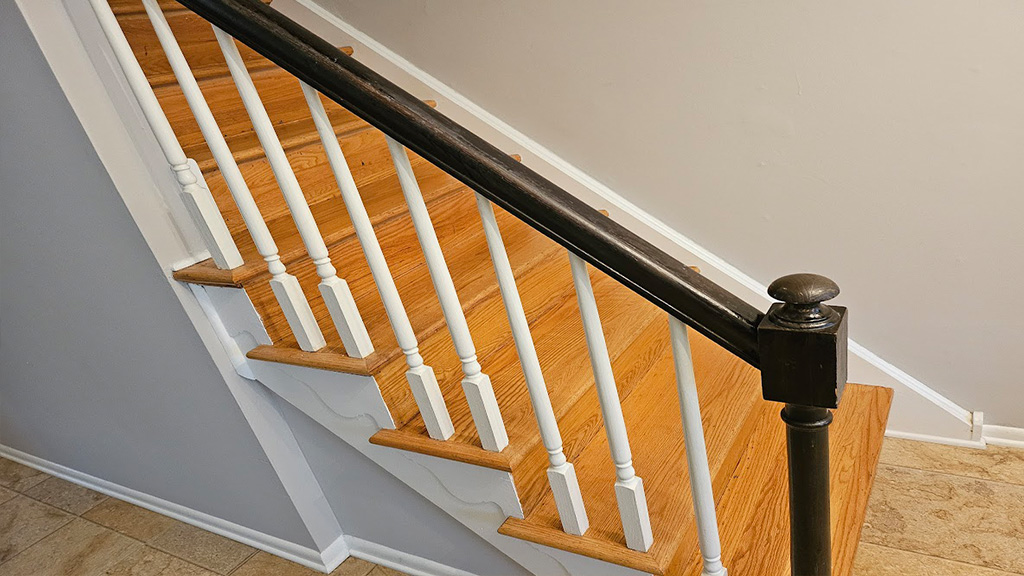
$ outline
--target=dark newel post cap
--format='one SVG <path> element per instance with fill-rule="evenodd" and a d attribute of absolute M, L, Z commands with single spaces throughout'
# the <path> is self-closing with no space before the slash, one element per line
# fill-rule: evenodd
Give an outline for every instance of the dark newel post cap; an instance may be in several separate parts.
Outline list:
<path fill-rule="evenodd" d="M 838 285 L 830 279 L 821 275 L 806 273 L 799 273 L 780 277 L 768 287 L 768 293 L 771 297 L 784 303 L 781 307 L 773 307 L 770 313 L 773 321 L 778 324 L 790 327 L 812 329 L 834 325 L 840 318 L 839 314 L 830 307 L 822 303 L 836 297 L 840 292 Z"/>
<path fill-rule="evenodd" d="M 772 305 L 758 327 L 758 342 L 764 399 L 800 406 L 835 409 L 838 405 L 847 376 L 847 348 L 848 316 L 846 308 L 822 304 L 839 295 L 839 287 L 832 280 L 819 275 L 803 273 L 784 276 L 772 283 L 768 289 L 769 296 L 781 301 Z"/>

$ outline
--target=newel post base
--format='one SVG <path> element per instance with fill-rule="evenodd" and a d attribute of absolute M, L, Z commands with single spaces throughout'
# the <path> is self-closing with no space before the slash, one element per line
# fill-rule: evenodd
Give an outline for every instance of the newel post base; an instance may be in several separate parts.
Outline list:
<path fill-rule="evenodd" d="M 790 514 L 791 576 L 831 576 L 831 535 L 829 493 L 829 450 L 828 427 L 832 421 L 831 409 L 838 408 L 847 375 L 847 309 L 822 304 L 838 295 L 839 287 L 826 277 L 810 274 L 796 274 L 777 279 L 769 288 L 769 295 L 782 302 L 772 306 L 758 327 L 758 339 L 762 378 L 762 390 L 765 400 L 785 403 L 780 416 L 787 427 L 787 438 Z"/>

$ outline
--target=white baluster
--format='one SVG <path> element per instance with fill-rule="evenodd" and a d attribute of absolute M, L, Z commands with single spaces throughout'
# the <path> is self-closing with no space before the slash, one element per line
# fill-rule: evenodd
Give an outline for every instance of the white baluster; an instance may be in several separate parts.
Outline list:
<path fill-rule="evenodd" d="M 308 253 L 316 267 L 317 274 L 321 279 L 319 289 L 348 354 L 353 357 L 365 357 L 373 351 L 372 344 L 347 283 L 338 277 L 327 248 L 274 128 L 232 37 L 214 26 L 216 37 L 227 62 L 228 67 L 283 196 Z"/>
<path fill-rule="evenodd" d="M 237 248 L 198 167 L 185 154 L 161 108 L 158 100 L 106 0 L 90 0 L 91 5 L 132 90 L 174 174 L 180 189 L 180 195 L 218 268 L 233 269 L 243 265 L 244 261 Z"/>
<path fill-rule="evenodd" d="M 430 276 L 437 294 L 457 353 L 462 363 L 464 375 L 462 384 L 481 443 L 486 450 L 500 451 L 508 445 L 508 438 L 489 377 L 481 371 L 467 323 L 451 277 L 405 148 L 399 143 L 387 136 L 387 142 L 420 244 L 425 256 Z"/>
<path fill-rule="evenodd" d="M 632 550 L 647 551 L 653 542 L 652 532 L 642 479 L 635 474 L 627 432 L 593 290 L 586 263 L 574 254 L 569 253 L 572 273 L 604 423 L 612 458 L 616 468 L 615 492 L 627 545 Z"/>
<path fill-rule="evenodd" d="M 302 89 L 347 210 L 399 345 L 406 357 L 408 368 L 406 376 L 430 437 L 440 440 L 448 439 L 455 431 L 432 367 L 425 364 L 418 350 L 418 343 L 369 217 L 364 206 L 332 125 L 316 90 L 302 82 Z"/>
<path fill-rule="evenodd" d="M 271 276 L 271 287 L 302 350 L 315 351 L 326 344 L 315 318 L 296 278 L 288 273 L 278 254 L 278 249 L 190 68 L 156 0 L 143 0 L 143 4 L 178 82 L 220 170 L 258 251 L 266 262 Z"/>
<path fill-rule="evenodd" d="M 702 576 L 727 576 L 727 571 L 723 566 L 721 558 L 721 547 L 717 523 L 711 476 L 709 468 L 688 336 L 686 325 L 670 316 L 670 329 L 685 443 L 691 490 L 698 531 L 699 544 L 703 560 Z"/>
<path fill-rule="evenodd" d="M 476 198 L 491 258 L 507 314 L 516 348 L 525 379 L 543 443 L 548 453 L 549 465 L 547 474 L 564 531 L 576 535 L 583 535 L 590 525 L 573 465 L 568 462 L 563 452 L 562 440 L 543 376 L 525 312 L 516 286 L 515 279 L 490 201 L 477 193 Z"/>

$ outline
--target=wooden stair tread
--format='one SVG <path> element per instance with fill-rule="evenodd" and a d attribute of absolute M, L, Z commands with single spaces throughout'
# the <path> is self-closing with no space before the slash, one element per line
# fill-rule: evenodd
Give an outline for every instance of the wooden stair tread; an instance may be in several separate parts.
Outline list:
<path fill-rule="evenodd" d="M 785 428 L 778 416 L 781 405 L 759 400 L 745 426 L 748 430 L 739 435 L 741 451 L 738 459 L 730 459 L 712 470 L 725 567 L 738 574 L 788 574 L 789 550 L 787 535 L 789 531 Z M 565 534 L 549 509 L 541 520 L 542 507 L 525 520 L 509 518 L 498 531 L 504 534 L 589 556 L 655 574 L 700 575 L 701 563 L 685 465 L 685 453 L 678 445 L 672 450 L 659 448 L 666 463 L 681 462 L 676 478 L 644 474 L 634 435 L 630 429 L 637 471 L 644 479 L 656 544 L 646 554 L 625 548 L 611 485 L 615 474 L 609 465 L 603 476 L 603 499 L 588 495 L 587 483 L 580 479 L 592 526 L 582 538 Z M 885 388 L 850 384 L 842 405 L 835 413 L 831 442 L 832 509 L 834 574 L 838 576 L 850 573 L 884 432 L 892 391 Z M 705 408 L 704 419 L 710 459 L 715 461 L 715 426 Z M 611 532 L 594 532 L 595 511 L 603 504 L 606 509 L 597 517 L 610 519 Z M 583 468 L 583 461 L 577 463 L 577 473 Z M 682 431 L 672 431 L 672 439 Z M 606 443 L 603 456 L 608 459 Z M 649 442 L 642 446 L 659 446 Z"/>
<path fill-rule="evenodd" d="M 480 301 L 497 293 L 486 255 L 487 249 L 477 216 L 474 194 L 463 188 L 438 199 L 429 206 L 438 236 L 449 263 L 449 268 L 465 309 L 471 309 Z M 421 341 L 443 329 L 444 321 L 413 228 L 405 212 L 376 229 L 378 237 L 413 327 Z M 381 362 L 397 362 L 404 367 L 404 358 L 399 350 L 374 282 L 355 238 L 351 237 L 329 249 L 340 275 L 348 282 Z M 541 257 L 551 244 L 547 239 L 501 210 L 496 210 L 500 224 L 506 232 L 506 243 L 510 253 L 523 254 L 516 262 L 520 268 Z M 318 281 L 313 264 L 304 258 L 289 268 L 303 287 L 328 341 L 328 349 L 322 352 L 343 354 L 344 350 L 324 305 L 316 291 Z M 297 348 L 267 283 L 260 280 L 245 287 L 259 311 L 276 346 Z M 421 349 L 428 363 L 434 362 L 421 344 Z"/>
<path fill-rule="evenodd" d="M 626 548 L 613 487 L 615 472 L 604 434 L 596 435 L 574 461 L 591 525 L 584 537 L 560 537 L 551 542 L 552 533 L 563 534 L 552 495 L 546 491 L 539 505 L 523 520 L 510 519 L 502 526 L 502 533 L 554 546 L 643 570 L 661 573 L 666 569 L 693 518 L 673 360 L 670 347 L 667 318 L 658 322 L 662 336 L 654 336 L 661 351 L 658 361 L 644 377 L 643 383 L 621 401 L 636 471 L 644 482 L 654 536 L 654 544 L 648 552 L 641 554 Z M 713 483 L 721 492 L 746 445 L 746 437 L 765 405 L 760 399 L 759 373 L 731 354 L 698 334 L 691 332 L 691 343 Z"/>
<path fill-rule="evenodd" d="M 166 18 L 196 78 L 208 78 L 227 75 L 227 68 L 211 25 L 207 20 L 174 2 L 179 9 L 175 10 L 164 9 Z M 118 20 L 136 56 L 152 86 L 161 87 L 176 83 L 176 79 L 140 0 L 132 2 L 120 2 L 119 7 Z M 253 50 L 239 43 L 239 50 L 244 62 L 254 70 L 275 66 Z"/>
<path fill-rule="evenodd" d="M 723 562 L 732 574 L 789 574 L 789 539 L 788 490 L 785 437 L 785 428 L 778 416 L 782 404 L 773 404 L 766 417 L 762 418 L 749 440 L 748 447 L 727 488 L 719 497 L 718 516 L 723 549 Z M 830 428 L 830 473 L 833 575 L 849 576 L 858 543 L 879 458 L 893 391 L 883 387 L 848 384 L 839 409 L 834 412 L 834 421 Z M 671 574 L 700 575 L 699 559 L 692 554 L 684 555 L 682 550 L 672 564 Z"/>
<path fill-rule="evenodd" d="M 319 141 L 298 79 L 286 71 L 273 65 L 264 69 L 250 70 L 251 76 L 267 112 L 284 147 L 290 148 Z M 242 163 L 261 158 L 263 153 L 250 119 L 232 78 L 228 74 L 226 74 L 200 81 L 200 88 L 209 107 L 237 162 Z M 155 93 L 187 156 L 194 159 L 206 173 L 216 168 L 212 155 L 180 87 L 175 83 L 156 88 Z M 365 123 L 333 101 L 320 98 L 339 135 L 368 127 Z"/>
<path fill-rule="evenodd" d="M 202 284 L 240 287 L 257 277 L 268 275 L 266 263 L 261 258 L 222 180 L 215 175 L 207 180 L 245 263 L 242 267 L 231 270 L 220 270 L 209 259 L 176 272 L 174 276 L 177 280 Z M 317 185 L 318 179 L 329 177 L 333 183 L 333 175 L 319 145 L 312 145 L 309 150 L 294 151 L 295 155 L 308 153 L 323 161 L 314 172 L 304 166 L 296 175 L 302 174 L 303 182 L 313 182 L 314 186 L 304 186 L 303 190 L 319 199 L 309 205 L 326 243 L 329 247 L 352 238 L 354 233 L 347 211 L 335 187 L 330 189 L 325 182 L 322 188 Z M 266 222 L 285 266 L 308 256 L 290 214 L 276 209 L 280 205 L 287 209 L 271 174 L 269 181 L 256 180 L 260 187 L 250 188 L 254 196 L 268 208 L 262 211 L 276 215 Z M 396 179 L 379 177 L 367 183 L 367 171 L 356 168 L 352 172 L 373 226 L 377 227 L 406 212 L 406 205 Z M 423 195 L 429 206 L 462 186 L 436 167 L 414 158 L 414 170 L 421 179 Z M 344 150 L 348 145 L 348 139 L 341 142 Z M 353 153 L 353 159 L 358 161 L 360 156 Z M 373 134 L 368 130 L 362 134 Z"/>
<path fill-rule="evenodd" d="M 565 250 L 558 249 L 557 257 L 544 261 L 518 279 L 518 287 L 525 307 L 553 407 L 561 429 L 566 456 L 572 460 L 602 429 L 598 402 Z M 511 443 L 500 453 L 511 466 L 522 506 L 528 511 L 548 489 L 546 477 L 547 455 L 542 442 L 500 298 L 477 307 L 466 316 L 476 339 L 481 366 L 491 379 Z M 633 391 L 664 349 L 658 335 L 668 336 L 664 313 L 643 301 L 639 296 L 596 270 L 591 270 L 592 280 L 600 308 L 608 347 L 619 382 L 619 394 L 623 398 Z M 375 443 L 491 467 L 494 454 L 481 448 L 460 383 L 461 375 L 456 364 L 452 371 L 437 375 L 457 432 L 447 441 L 422 446 L 417 439 L 426 435 L 425 425 L 410 398 L 396 397 L 405 390 L 395 392 L 381 388 L 398 423 L 412 414 L 408 423 L 375 439 Z M 426 341 L 421 348 L 435 350 L 454 359 L 453 345 L 440 335 L 437 342 Z M 382 384 L 398 382 L 398 366 L 379 380 Z M 475 446 L 475 452 L 465 450 L 465 445 Z"/>

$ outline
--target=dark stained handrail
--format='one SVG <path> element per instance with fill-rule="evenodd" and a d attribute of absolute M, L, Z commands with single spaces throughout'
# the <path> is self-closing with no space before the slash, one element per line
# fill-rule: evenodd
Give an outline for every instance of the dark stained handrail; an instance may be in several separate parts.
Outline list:
<path fill-rule="evenodd" d="M 607 217 L 421 101 L 303 27 L 258 0 L 178 0 L 182 4 L 292 74 L 572 252 L 755 367 L 760 366 L 756 328 L 764 316 L 762 312 Z"/>

